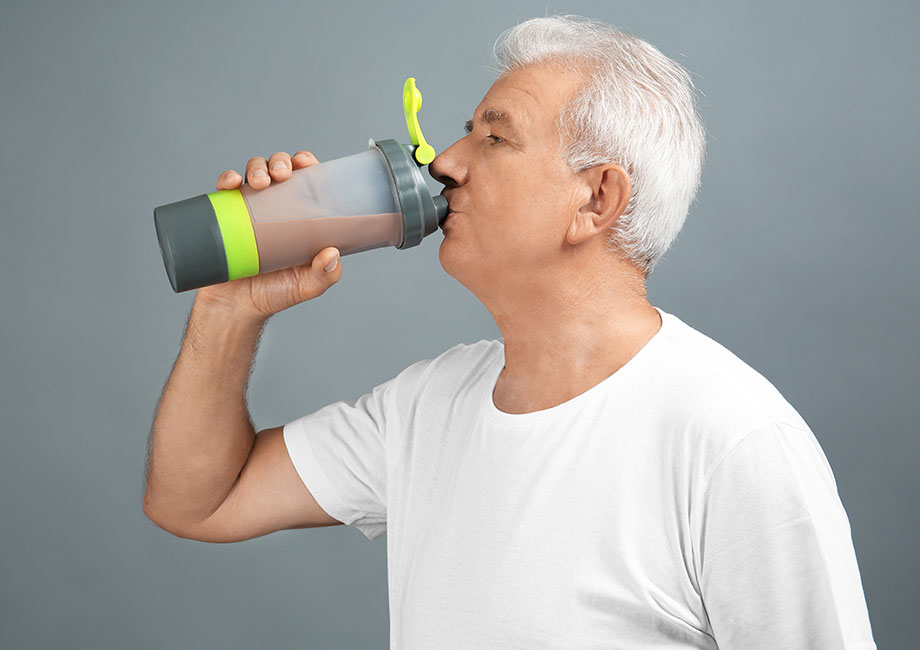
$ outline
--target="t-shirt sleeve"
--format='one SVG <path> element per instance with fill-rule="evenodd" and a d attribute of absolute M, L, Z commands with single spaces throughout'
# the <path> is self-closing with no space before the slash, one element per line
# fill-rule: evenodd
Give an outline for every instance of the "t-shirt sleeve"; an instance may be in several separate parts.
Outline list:
<path fill-rule="evenodd" d="M 422 360 L 411 365 L 393 378 L 377 386 L 355 400 L 340 400 L 290 422 L 283 427 L 283 436 L 290 458 L 302 480 L 321 507 L 331 516 L 345 524 L 357 528 L 371 541 L 386 533 L 387 515 L 387 439 L 397 434 L 404 421 L 402 417 L 415 393 L 419 378 L 432 360 Z"/>
<path fill-rule="evenodd" d="M 772 421 L 745 436 L 714 469 L 705 490 L 691 511 L 695 561 L 702 598 L 719 650 L 753 650 L 782 648 L 786 650 L 876 650 L 848 521 L 830 465 L 811 430 Z"/>

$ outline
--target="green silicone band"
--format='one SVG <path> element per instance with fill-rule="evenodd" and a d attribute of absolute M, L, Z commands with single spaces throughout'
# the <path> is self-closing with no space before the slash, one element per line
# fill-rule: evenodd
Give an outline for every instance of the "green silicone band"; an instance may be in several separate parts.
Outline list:
<path fill-rule="evenodd" d="M 250 216 L 244 199 L 240 191 L 236 190 L 221 190 L 207 194 L 215 212 L 225 248 L 229 280 L 253 276 L 259 273 L 259 263 L 258 250 Z"/>

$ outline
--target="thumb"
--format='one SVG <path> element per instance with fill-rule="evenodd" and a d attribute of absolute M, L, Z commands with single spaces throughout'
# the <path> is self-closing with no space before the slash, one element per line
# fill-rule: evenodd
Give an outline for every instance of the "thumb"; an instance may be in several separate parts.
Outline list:
<path fill-rule="evenodd" d="M 340 273 L 338 274 L 340 253 L 338 249 L 334 247 L 328 247 L 315 257 L 312 264 L 312 270 L 321 278 L 326 277 L 326 279 L 337 279 Z"/>
<path fill-rule="evenodd" d="M 305 263 L 295 268 L 298 295 L 297 302 L 301 302 L 321 295 L 329 288 L 336 283 L 341 275 L 341 264 L 339 264 L 339 251 L 333 247 L 329 247 L 316 254 L 311 263 Z M 333 264 L 332 270 L 327 272 L 324 268 Z"/>

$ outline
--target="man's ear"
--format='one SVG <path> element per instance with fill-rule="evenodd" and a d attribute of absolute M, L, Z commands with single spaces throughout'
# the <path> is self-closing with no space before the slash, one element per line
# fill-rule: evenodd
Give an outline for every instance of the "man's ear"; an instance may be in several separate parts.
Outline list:
<path fill-rule="evenodd" d="M 606 232 L 626 209 L 631 195 L 631 182 L 625 170 L 619 164 L 603 164 L 583 170 L 578 175 L 582 184 L 581 195 L 587 195 L 588 199 L 579 209 L 573 218 L 566 236 L 569 243 L 575 245 L 579 244 L 600 232 Z"/>

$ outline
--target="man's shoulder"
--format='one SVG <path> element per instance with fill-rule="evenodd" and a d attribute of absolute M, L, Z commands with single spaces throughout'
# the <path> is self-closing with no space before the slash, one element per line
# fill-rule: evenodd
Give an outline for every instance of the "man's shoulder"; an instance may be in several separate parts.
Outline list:
<path fill-rule="evenodd" d="M 475 389 L 487 369 L 495 360 L 496 352 L 500 353 L 503 344 L 497 340 L 481 339 L 474 343 L 459 343 L 438 354 L 412 363 L 391 380 L 395 387 L 400 411 L 404 413 L 419 403 L 441 403 L 460 399 L 469 391 Z"/>
<path fill-rule="evenodd" d="M 503 347 L 503 341 L 495 339 L 481 339 L 472 343 L 459 342 L 431 360 L 430 365 L 432 372 L 438 375 L 461 375 L 480 374 L 490 363 L 494 362 L 496 355 L 501 354 Z"/>
<path fill-rule="evenodd" d="M 400 374 L 400 379 L 405 382 L 420 381 L 436 381 L 440 379 L 454 380 L 459 377 L 477 373 L 483 370 L 490 362 L 494 361 L 495 355 L 500 353 L 503 346 L 502 341 L 493 339 L 482 339 L 473 343 L 461 342 L 434 356 L 417 361 L 404 369 Z"/>
<path fill-rule="evenodd" d="M 470 364 L 474 364 L 484 359 L 490 359 L 502 348 L 502 341 L 498 339 L 480 339 L 474 343 L 459 343 L 445 350 L 431 360 L 433 364 L 444 367 Z"/>
<path fill-rule="evenodd" d="M 723 435 L 733 437 L 768 422 L 784 422 L 799 428 L 808 428 L 804 420 L 773 382 L 724 345 L 696 329 L 678 320 L 672 331 L 670 354 L 667 359 L 671 385 L 692 400 L 692 418 L 699 429 L 715 436 Z"/>

